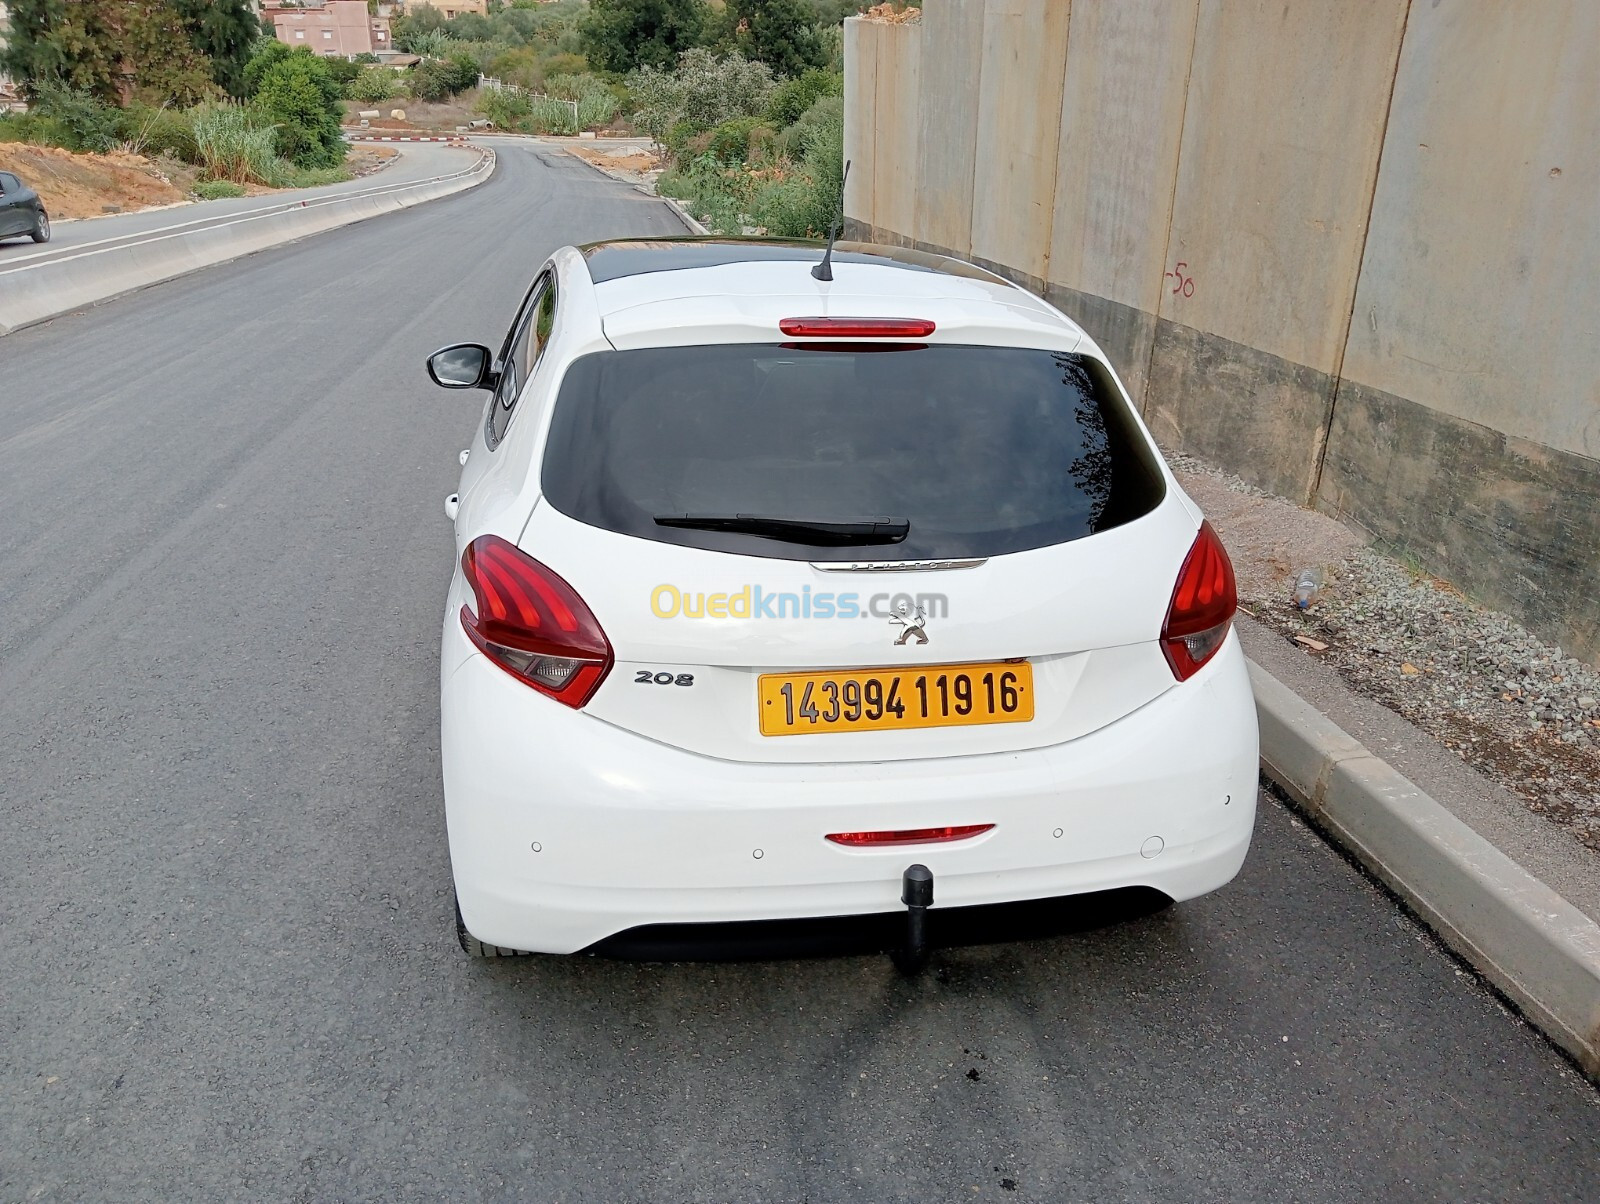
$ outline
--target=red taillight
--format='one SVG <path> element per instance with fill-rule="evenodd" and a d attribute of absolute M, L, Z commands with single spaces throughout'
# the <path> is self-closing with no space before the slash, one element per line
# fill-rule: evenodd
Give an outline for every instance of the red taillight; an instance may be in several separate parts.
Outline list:
<path fill-rule="evenodd" d="M 597 620 L 576 592 L 558 575 L 505 540 L 493 535 L 476 538 L 463 553 L 462 566 L 466 580 L 474 592 L 477 610 L 464 605 L 459 615 L 465 632 L 490 660 L 533 688 L 575 709 L 584 706 L 613 666 L 613 652 Z"/>
<path fill-rule="evenodd" d="M 1204 521 L 1185 560 L 1175 588 L 1161 635 L 1163 651 L 1177 680 L 1184 681 L 1197 672 L 1222 646 L 1238 604 L 1234 573 L 1228 555 L 1210 523 Z"/>
<path fill-rule="evenodd" d="M 908 318 L 799 317 L 780 319 L 779 328 L 786 335 L 800 337 L 856 338 L 919 338 L 932 334 L 936 327 L 932 320 Z"/>
<path fill-rule="evenodd" d="M 940 843 L 966 839 L 994 829 L 994 823 L 903 830 L 848 832 L 828 834 L 826 840 L 850 847 L 876 847 L 930 843 Z"/>

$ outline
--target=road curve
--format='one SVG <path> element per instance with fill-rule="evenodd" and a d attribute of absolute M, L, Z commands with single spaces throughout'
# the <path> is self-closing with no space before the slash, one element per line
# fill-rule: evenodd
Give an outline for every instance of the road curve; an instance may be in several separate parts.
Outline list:
<path fill-rule="evenodd" d="M 0 242 L 0 275 L 21 264 L 41 262 L 85 249 L 178 229 L 191 229 L 277 209 L 291 203 L 372 190 L 428 179 L 469 167 L 478 154 L 470 146 L 447 144 L 409 144 L 403 147 L 394 162 L 370 176 L 315 188 L 286 190 L 258 196 L 206 201 L 97 218 L 53 222 L 51 243 L 40 246 L 23 237 Z"/>
<path fill-rule="evenodd" d="M 498 337 L 529 277 L 554 246 L 606 236 L 682 232 L 667 208 L 546 147 L 500 143 L 500 171 L 479 189 L 195 274 L 7 337 L 0 350 L 0 831 L 0 1200 L 708 1200 L 1600 1200 L 1600 1109 L 1595 1092 L 1359 873 L 1269 798 L 1246 871 L 1228 890 L 1157 915 L 1036 940 L 940 952 L 927 975 L 907 982 L 879 957 L 728 965 L 637 965 L 582 959 L 471 963 L 454 946 L 437 762 L 437 634 L 452 546 L 441 508 L 480 402 L 430 387 L 420 363 L 440 343 Z"/>

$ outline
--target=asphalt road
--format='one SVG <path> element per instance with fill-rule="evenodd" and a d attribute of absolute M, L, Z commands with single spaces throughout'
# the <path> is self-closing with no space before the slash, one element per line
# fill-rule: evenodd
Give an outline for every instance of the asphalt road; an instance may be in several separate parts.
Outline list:
<path fill-rule="evenodd" d="M 53 221 L 51 242 L 40 246 L 23 236 L 0 242 L 0 276 L 15 266 L 63 257 L 85 249 L 180 228 L 193 229 L 279 208 L 288 203 L 369 190 L 428 178 L 471 167 L 479 152 L 467 146 L 424 143 L 398 146 L 399 154 L 393 162 L 373 175 L 316 188 L 289 190 L 259 196 L 223 199 L 88 219 Z"/>
<path fill-rule="evenodd" d="M 1600 1108 L 1595 1091 L 1339 856 L 1268 799 L 1244 875 L 1224 892 L 1145 918 L 1039 940 L 944 951 L 921 979 L 903 981 L 882 958 L 666 966 L 555 958 L 475 964 L 454 947 L 437 756 L 437 632 L 452 549 L 443 511 L 479 402 L 429 386 L 421 358 L 442 342 L 498 336 L 531 272 L 561 242 L 680 228 L 665 208 L 569 160 L 518 146 L 483 188 L 185 278 L 0 340 L 0 1086 L 0 1200 L 952 1201 L 957 1200 L 1600 1200 Z"/>

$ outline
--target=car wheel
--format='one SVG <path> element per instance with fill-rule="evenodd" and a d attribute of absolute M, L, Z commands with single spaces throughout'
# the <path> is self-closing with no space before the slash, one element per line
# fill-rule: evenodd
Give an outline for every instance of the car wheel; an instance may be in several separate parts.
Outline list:
<path fill-rule="evenodd" d="M 486 944 L 471 935 L 465 926 L 458 903 L 455 910 L 456 931 L 461 948 L 470 956 L 477 958 L 504 958 L 533 956 L 530 952 Z"/>
<path fill-rule="evenodd" d="M 45 210 L 41 208 L 37 213 L 34 230 L 30 233 L 33 242 L 42 244 L 50 241 L 51 235 L 50 221 Z"/>

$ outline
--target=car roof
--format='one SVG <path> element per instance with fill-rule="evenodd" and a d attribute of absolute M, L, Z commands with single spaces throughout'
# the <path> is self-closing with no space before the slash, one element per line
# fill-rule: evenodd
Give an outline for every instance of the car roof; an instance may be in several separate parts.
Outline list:
<path fill-rule="evenodd" d="M 997 320 L 1083 335 L 1082 329 L 1050 305 L 993 272 L 952 257 L 907 248 L 860 242 L 837 242 L 833 256 L 834 282 L 821 283 L 810 275 L 826 248 L 821 241 L 710 236 L 619 240 L 593 243 L 576 249 L 594 285 L 596 305 L 608 331 L 685 322 L 723 323 L 740 315 L 752 319 L 773 304 L 786 313 L 808 296 L 812 307 L 799 312 L 830 312 L 829 299 L 852 312 L 871 314 L 884 304 L 903 310 L 907 302 L 939 303 L 943 313 L 953 306 L 967 312 L 987 311 Z"/>
<path fill-rule="evenodd" d="M 591 243 L 579 248 L 594 282 L 600 284 L 628 276 L 745 263 L 803 262 L 811 266 L 821 261 L 826 244 L 820 240 L 707 237 L 688 236 L 667 238 L 614 240 Z M 868 243 L 842 241 L 835 244 L 833 262 L 890 266 L 912 271 L 936 273 L 1010 285 L 1003 277 L 961 260 L 908 248 Z"/>

